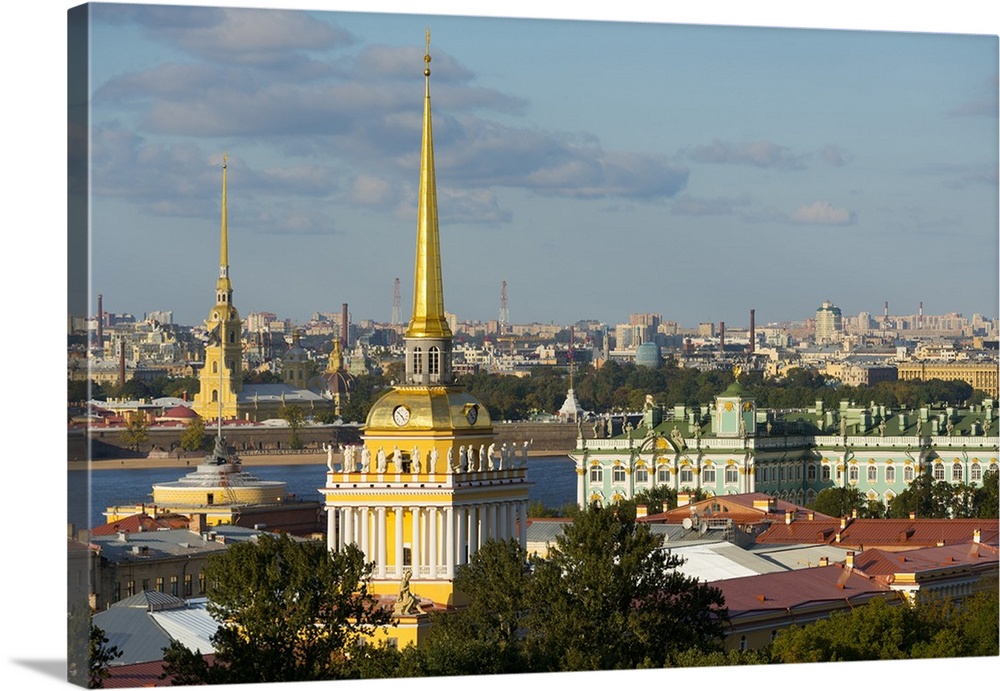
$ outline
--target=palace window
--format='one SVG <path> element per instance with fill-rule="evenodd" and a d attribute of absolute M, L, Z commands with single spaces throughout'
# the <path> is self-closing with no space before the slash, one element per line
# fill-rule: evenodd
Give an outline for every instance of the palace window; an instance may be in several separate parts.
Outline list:
<path fill-rule="evenodd" d="M 710 465 L 703 468 L 703 484 L 716 484 L 716 471 L 714 466 Z"/>
<path fill-rule="evenodd" d="M 904 482 L 909 483 L 913 481 L 914 477 L 914 470 L 912 466 L 904 466 Z"/>
<path fill-rule="evenodd" d="M 618 465 L 613 467 L 612 476 L 612 481 L 615 483 L 625 483 L 626 479 L 626 474 L 624 466 Z"/>
<path fill-rule="evenodd" d="M 414 374 L 421 374 L 423 371 L 422 352 L 421 348 L 418 347 L 413 349 L 413 370 Z"/>
<path fill-rule="evenodd" d="M 829 465 L 823 465 L 821 468 L 821 477 L 822 481 L 827 482 L 831 481 L 831 471 Z"/>
<path fill-rule="evenodd" d="M 685 484 L 689 484 L 693 483 L 693 473 L 690 467 L 685 467 L 680 470 L 680 482 Z"/>
<path fill-rule="evenodd" d="M 601 466 L 597 465 L 593 465 L 590 469 L 590 483 L 603 483 L 603 470 Z"/>
<path fill-rule="evenodd" d="M 973 463 L 970 469 L 970 481 L 974 482 L 978 482 L 982 480 L 982 472 L 981 465 L 977 463 Z"/>
<path fill-rule="evenodd" d="M 738 468 L 731 465 L 726 467 L 725 474 L 725 484 L 738 484 Z"/>
<path fill-rule="evenodd" d="M 895 482 L 895 467 L 891 465 L 887 465 L 885 469 L 885 477 L 886 483 L 891 484 Z"/>
<path fill-rule="evenodd" d="M 657 483 L 670 483 L 670 470 L 668 466 L 661 465 L 657 469 Z"/>
<path fill-rule="evenodd" d="M 859 468 L 855 465 L 851 465 L 849 468 L 849 474 L 848 476 L 849 482 L 857 483 L 859 480 Z"/>
<path fill-rule="evenodd" d="M 939 463 L 934 465 L 933 470 L 933 476 L 934 480 L 939 481 L 943 481 L 945 478 L 945 471 L 943 463 Z"/>
<path fill-rule="evenodd" d="M 814 464 L 810 464 L 807 468 L 807 481 L 811 482 L 815 482 L 816 478 L 816 467 Z"/>
<path fill-rule="evenodd" d="M 964 478 L 963 477 L 963 469 L 961 463 L 954 463 L 952 467 L 952 482 L 962 482 Z"/>
<path fill-rule="evenodd" d="M 635 470 L 635 480 L 636 484 L 647 484 L 649 480 L 649 475 L 648 470 L 644 467 L 640 467 Z"/>
<path fill-rule="evenodd" d="M 440 349 L 436 346 L 432 346 L 428 352 L 428 373 L 434 375 L 439 374 L 440 370 Z"/>
<path fill-rule="evenodd" d="M 869 483 L 873 483 L 877 482 L 877 465 L 869 465 L 867 469 L 867 480 Z"/>

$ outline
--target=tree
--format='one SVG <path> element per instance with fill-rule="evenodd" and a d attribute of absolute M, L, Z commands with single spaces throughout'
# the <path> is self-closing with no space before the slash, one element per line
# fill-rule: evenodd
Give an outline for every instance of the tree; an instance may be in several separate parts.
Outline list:
<path fill-rule="evenodd" d="M 861 511 L 867 507 L 867 500 L 857 488 L 851 487 L 830 487 L 822 490 L 818 493 L 815 500 L 810 508 L 820 513 L 835 517 L 851 516 L 853 511 Z"/>
<path fill-rule="evenodd" d="M 181 447 L 187 451 L 196 451 L 206 447 L 206 429 L 204 421 L 199 415 L 190 421 L 181 436 L 180 443 Z"/>
<path fill-rule="evenodd" d="M 525 658 L 522 636 L 527 599 L 532 580 L 526 553 L 515 540 L 485 542 L 473 556 L 470 563 L 457 567 L 454 587 L 470 600 L 468 606 L 455 612 L 432 613 L 430 631 L 426 644 L 410 654 L 411 660 L 403 660 L 411 665 L 417 660 L 416 667 L 421 675 L 432 676 L 485 674 L 506 674 L 528 671 L 528 663 Z"/>
<path fill-rule="evenodd" d="M 368 588 L 373 565 L 364 561 L 364 553 L 352 546 L 343 551 L 331 552 L 320 542 L 294 541 L 287 536 L 261 535 L 256 542 L 240 543 L 209 559 L 205 569 L 209 597 L 208 612 L 222 624 L 212 639 L 216 652 L 211 665 L 198 653 L 174 645 L 166 650 L 165 677 L 172 676 L 180 683 L 245 683 L 316 680 L 346 678 L 353 673 L 346 654 L 364 638 L 390 623 L 390 611 L 380 607 Z"/>
<path fill-rule="evenodd" d="M 298 434 L 299 429 L 305 421 L 305 413 L 301 407 L 293 404 L 284 404 L 279 411 L 279 417 L 289 423 L 290 433 L 290 447 L 293 449 L 301 449 L 303 445 Z"/>
<path fill-rule="evenodd" d="M 707 651 L 720 649 L 727 613 L 720 591 L 676 571 L 681 559 L 661 549 L 660 540 L 651 534 L 649 527 L 612 508 L 592 508 L 580 513 L 558 538 L 547 559 L 534 561 L 526 618 L 526 656 L 533 671 L 605 670 L 663 666 L 673 653 L 690 648 Z"/>
<path fill-rule="evenodd" d="M 983 476 L 982 486 L 975 489 L 974 498 L 974 517 L 997 519 L 1000 515 L 1000 470 L 989 470 Z"/>
<path fill-rule="evenodd" d="M 129 420 L 126 427 L 121 433 L 121 440 L 124 445 L 134 451 L 138 452 L 140 448 L 148 439 L 148 424 L 145 415 L 141 412 L 132 416 Z"/>
<path fill-rule="evenodd" d="M 952 516 L 952 508 L 955 492 L 954 486 L 943 480 L 935 481 L 931 473 L 923 472 L 918 475 L 903 492 L 890 500 L 888 511 L 888 517 L 897 518 L 906 518 L 911 512 L 921 518 L 947 518 Z"/>
<path fill-rule="evenodd" d="M 88 688 L 101 688 L 105 679 L 109 676 L 109 666 L 116 659 L 122 656 L 123 652 L 115 646 L 107 646 L 109 639 L 105 636 L 104 631 L 95 625 L 90 624 L 89 647 Z"/>

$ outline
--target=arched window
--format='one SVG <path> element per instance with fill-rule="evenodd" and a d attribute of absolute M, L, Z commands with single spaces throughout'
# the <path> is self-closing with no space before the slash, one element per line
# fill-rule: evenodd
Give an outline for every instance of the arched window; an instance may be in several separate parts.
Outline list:
<path fill-rule="evenodd" d="M 647 484 L 649 480 L 649 475 L 648 470 L 644 467 L 637 467 L 634 475 L 636 484 Z"/>
<path fill-rule="evenodd" d="M 710 484 L 714 485 L 716 482 L 716 468 L 712 465 L 707 465 L 703 470 L 703 484 Z"/>
<path fill-rule="evenodd" d="M 414 374 L 422 374 L 423 370 L 422 349 L 418 347 L 413 349 L 412 357 L 413 355 L 413 370 Z"/>
<path fill-rule="evenodd" d="M 612 481 L 615 483 L 626 483 L 626 474 L 624 466 L 618 465 L 614 465 L 612 472 Z"/>
<path fill-rule="evenodd" d="M 693 470 L 689 467 L 682 467 L 680 471 L 680 482 L 683 484 L 692 484 L 694 480 L 693 479 Z"/>
<path fill-rule="evenodd" d="M 934 480 L 939 481 L 943 481 L 945 478 L 945 471 L 943 463 L 934 464 L 933 471 L 933 476 Z"/>
<path fill-rule="evenodd" d="M 670 483 L 670 467 L 662 465 L 657 468 L 657 482 L 662 484 L 663 483 Z"/>
<path fill-rule="evenodd" d="M 851 465 L 849 468 L 849 474 L 848 476 L 849 482 L 857 483 L 859 480 L 859 470 L 857 465 Z"/>
<path fill-rule="evenodd" d="M 218 371 L 218 362 L 216 361 L 212 363 L 212 373 L 217 375 Z"/>
<path fill-rule="evenodd" d="M 601 466 L 597 465 L 592 465 L 590 469 L 590 483 L 603 483 L 603 470 Z"/>
<path fill-rule="evenodd" d="M 885 477 L 886 483 L 891 484 L 895 482 L 895 467 L 891 465 L 887 465 L 885 469 Z"/>
<path fill-rule="evenodd" d="M 952 482 L 963 482 L 964 476 L 962 465 L 959 463 L 954 463 L 952 467 Z"/>
<path fill-rule="evenodd" d="M 821 478 L 823 482 L 829 482 L 831 479 L 831 471 L 829 465 L 823 465 L 821 468 Z"/>
<path fill-rule="evenodd" d="M 877 482 L 877 478 L 878 474 L 876 465 L 869 465 L 867 468 L 867 480 L 869 483 L 873 483 Z"/>
<path fill-rule="evenodd" d="M 913 481 L 914 477 L 914 471 L 913 467 L 908 465 L 904 467 L 904 482 L 909 483 Z"/>
<path fill-rule="evenodd" d="M 428 352 L 428 373 L 432 375 L 436 375 L 440 373 L 440 349 L 436 346 L 432 346 Z"/>
<path fill-rule="evenodd" d="M 218 390 L 213 389 L 212 392 L 212 396 L 211 398 L 212 402 L 218 402 Z"/>
<path fill-rule="evenodd" d="M 982 481 L 982 470 L 981 465 L 977 463 L 973 463 L 970 469 L 970 482 L 978 482 Z"/>
<path fill-rule="evenodd" d="M 734 465 L 730 465 L 726 466 L 725 475 L 725 484 L 738 484 L 738 468 Z"/>
<path fill-rule="evenodd" d="M 815 482 L 817 473 L 816 472 L 816 468 L 815 464 L 809 464 L 807 468 L 807 481 L 811 482 Z"/>

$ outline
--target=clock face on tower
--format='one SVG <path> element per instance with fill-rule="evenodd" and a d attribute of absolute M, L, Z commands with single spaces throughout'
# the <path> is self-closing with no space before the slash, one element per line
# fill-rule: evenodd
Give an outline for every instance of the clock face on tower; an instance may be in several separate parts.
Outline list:
<path fill-rule="evenodd" d="M 395 408 L 393 412 L 393 421 L 399 426 L 403 426 L 407 424 L 410 418 L 410 411 L 406 406 L 400 405 Z"/>
<path fill-rule="evenodd" d="M 466 414 L 467 419 L 470 425 L 475 425 L 476 421 L 478 417 L 478 406 L 473 406 L 469 408 Z"/>

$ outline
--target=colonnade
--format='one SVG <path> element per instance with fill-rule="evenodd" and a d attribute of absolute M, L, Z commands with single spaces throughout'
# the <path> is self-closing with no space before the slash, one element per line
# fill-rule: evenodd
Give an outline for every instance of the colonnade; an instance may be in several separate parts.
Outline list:
<path fill-rule="evenodd" d="M 459 564 L 466 564 L 485 541 L 517 539 L 522 549 L 527 548 L 527 518 L 528 500 L 489 501 L 466 505 L 356 506 L 328 507 L 328 549 L 339 550 L 353 543 L 364 552 L 366 560 L 376 562 L 374 579 L 399 579 L 407 567 L 412 569 L 415 579 L 452 579 Z M 387 532 L 391 512 L 394 535 L 390 541 Z M 391 565 L 388 551 L 391 547 L 393 551 Z M 408 531 L 404 528 L 408 518 Z"/>

